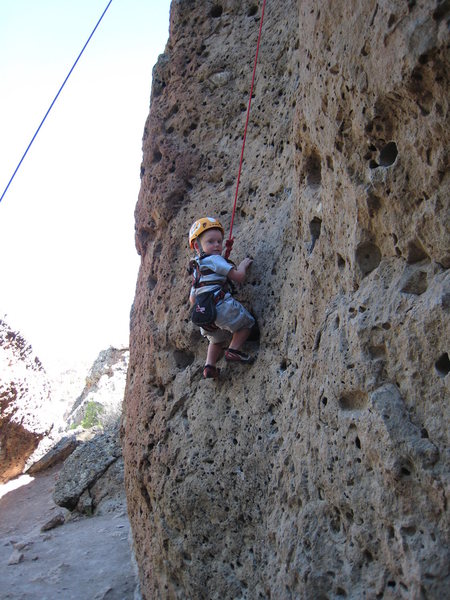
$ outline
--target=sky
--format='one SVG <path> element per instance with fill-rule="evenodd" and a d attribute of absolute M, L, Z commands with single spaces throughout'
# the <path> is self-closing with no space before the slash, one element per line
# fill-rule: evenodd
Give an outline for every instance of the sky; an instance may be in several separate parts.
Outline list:
<path fill-rule="evenodd" d="M 113 0 L 42 127 L 0 205 L 0 317 L 24 335 L 48 370 L 59 369 L 80 360 L 93 360 L 103 348 L 128 345 L 129 315 L 134 295 L 139 259 L 134 246 L 134 210 L 139 190 L 143 129 L 149 110 L 152 69 L 168 38 L 170 0 Z M 78 55 L 107 5 L 109 0 L 0 0 L 0 181 L 1 195 L 41 121 Z"/>

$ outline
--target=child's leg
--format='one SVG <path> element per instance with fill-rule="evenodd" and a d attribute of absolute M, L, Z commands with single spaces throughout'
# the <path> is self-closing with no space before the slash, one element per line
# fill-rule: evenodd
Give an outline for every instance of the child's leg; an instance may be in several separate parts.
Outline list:
<path fill-rule="evenodd" d="M 239 330 L 234 333 L 231 341 L 229 347 L 229 349 L 235 350 L 239 350 L 245 342 L 249 336 L 251 329 L 247 328 L 244 328 Z"/>
<path fill-rule="evenodd" d="M 206 364 L 211 366 L 215 366 L 217 362 L 221 357 L 223 353 L 223 343 L 216 343 L 210 342 L 208 347 L 206 360 Z"/>

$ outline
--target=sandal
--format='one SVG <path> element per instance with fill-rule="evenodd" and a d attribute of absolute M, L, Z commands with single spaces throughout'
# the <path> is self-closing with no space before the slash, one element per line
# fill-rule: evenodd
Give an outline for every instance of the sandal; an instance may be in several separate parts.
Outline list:
<path fill-rule="evenodd" d="M 225 360 L 232 362 L 237 362 L 247 364 L 252 364 L 255 358 L 238 350 L 229 348 L 225 352 Z"/>
<path fill-rule="evenodd" d="M 209 365 L 205 365 L 203 372 L 203 378 L 206 379 L 212 378 L 213 379 L 218 380 L 219 378 L 220 369 L 216 368 L 215 366 Z"/>

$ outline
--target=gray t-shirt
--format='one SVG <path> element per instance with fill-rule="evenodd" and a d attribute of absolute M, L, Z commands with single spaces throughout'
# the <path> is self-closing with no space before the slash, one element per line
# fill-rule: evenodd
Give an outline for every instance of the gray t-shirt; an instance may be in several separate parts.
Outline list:
<path fill-rule="evenodd" d="M 203 285 L 199 288 L 191 287 L 191 294 L 195 296 L 201 293 L 209 292 L 218 290 L 227 280 L 227 276 L 229 272 L 233 267 L 226 259 L 219 255 L 210 255 L 203 258 L 197 258 L 201 273 L 199 283 L 204 284 L 211 282 L 211 285 Z M 202 274 L 203 269 L 207 269 L 214 272 L 207 274 Z"/>

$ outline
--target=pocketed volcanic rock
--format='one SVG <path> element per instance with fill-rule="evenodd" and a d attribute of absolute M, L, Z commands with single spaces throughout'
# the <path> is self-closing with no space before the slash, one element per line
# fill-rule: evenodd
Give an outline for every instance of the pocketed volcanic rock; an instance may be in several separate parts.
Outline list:
<path fill-rule="evenodd" d="M 248 347 L 258 358 L 253 366 L 221 364 L 221 380 L 202 380 L 207 345 L 188 318 L 187 235 L 192 222 L 202 216 L 217 216 L 229 232 L 262 2 L 177 0 L 172 2 L 169 41 L 154 68 L 150 114 L 144 128 L 141 188 L 136 208 L 136 245 L 141 261 L 131 319 L 130 359 L 123 416 L 123 442 L 127 500 L 144 599 L 199 599 L 438 598 L 448 595 L 448 462 L 450 260 L 448 150 L 448 2 L 435 1 L 350 2 L 342 0 L 267 2 L 233 232 L 235 237 L 232 260 L 255 257 L 249 276 L 236 295 L 257 316 L 262 338 Z"/>

